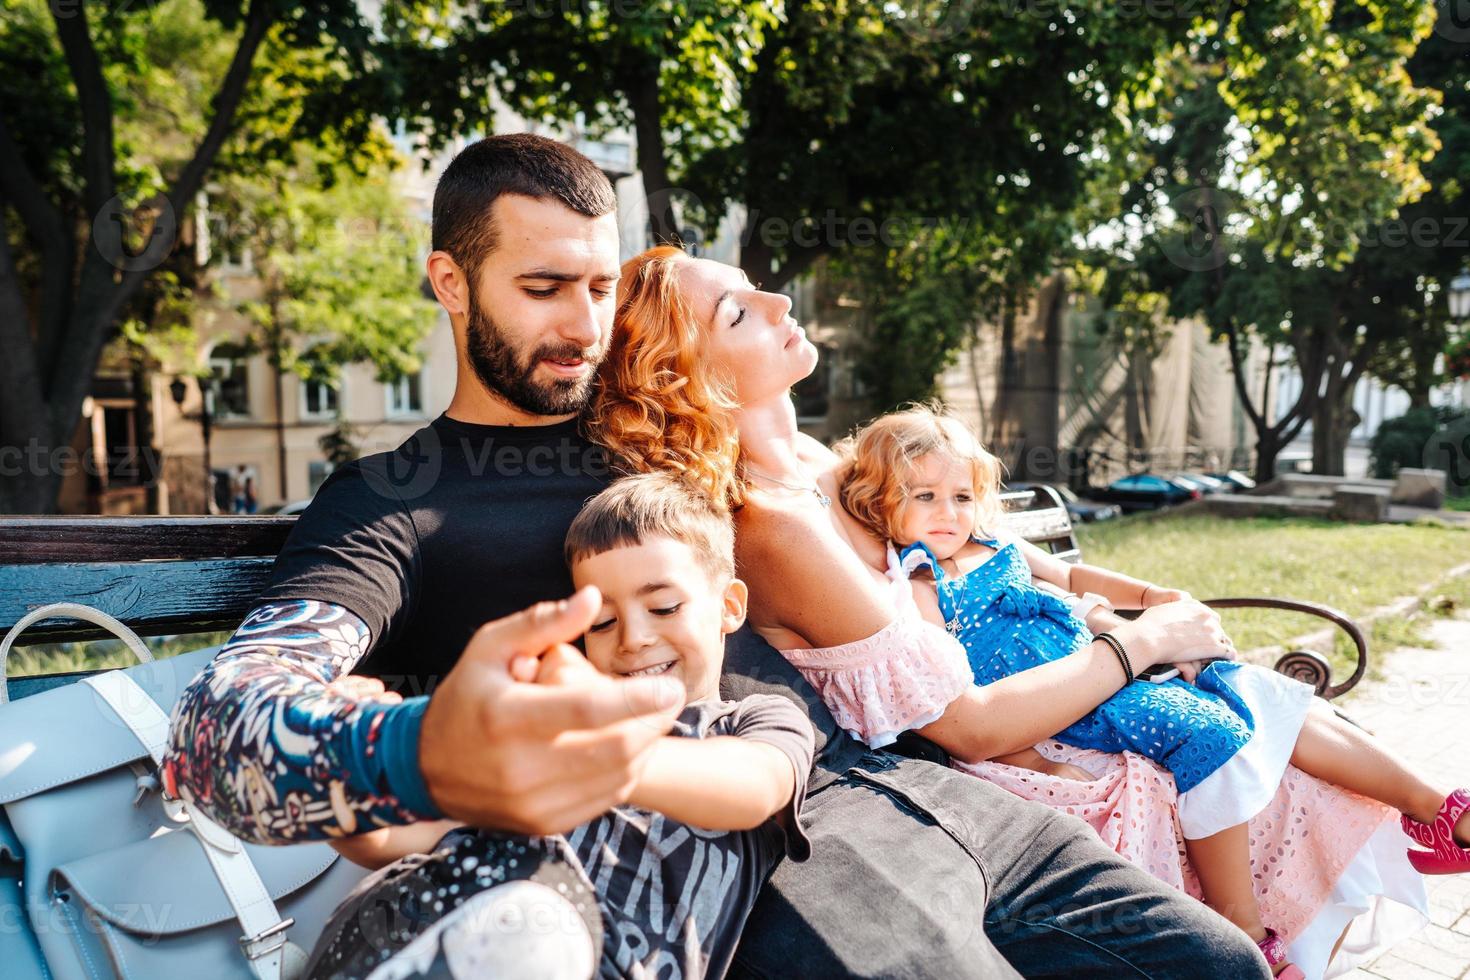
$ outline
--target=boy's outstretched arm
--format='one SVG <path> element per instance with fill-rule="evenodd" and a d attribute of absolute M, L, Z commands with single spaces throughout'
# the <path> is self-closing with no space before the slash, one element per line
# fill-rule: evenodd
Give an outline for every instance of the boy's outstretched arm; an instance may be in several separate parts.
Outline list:
<path fill-rule="evenodd" d="M 666 737 L 654 744 L 629 800 L 635 806 L 659 812 L 674 820 L 710 830 L 747 830 L 755 828 L 788 805 L 799 786 L 794 761 L 774 745 L 731 736 L 721 736 L 703 739 Z"/>

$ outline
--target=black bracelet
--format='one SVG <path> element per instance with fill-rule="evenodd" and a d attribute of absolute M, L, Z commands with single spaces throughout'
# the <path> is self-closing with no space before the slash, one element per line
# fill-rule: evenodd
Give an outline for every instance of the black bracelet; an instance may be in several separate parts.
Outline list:
<path fill-rule="evenodd" d="M 1108 632 L 1095 633 L 1095 639 L 1104 641 L 1114 652 L 1125 672 L 1126 680 L 1125 684 L 1132 683 L 1136 676 L 1123 644 L 1115 636 Z"/>

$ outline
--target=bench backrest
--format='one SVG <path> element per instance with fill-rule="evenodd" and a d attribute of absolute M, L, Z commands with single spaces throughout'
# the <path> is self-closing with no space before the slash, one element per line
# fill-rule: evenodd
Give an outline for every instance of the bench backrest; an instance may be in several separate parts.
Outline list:
<path fill-rule="evenodd" d="M 30 610 L 48 603 L 66 601 L 82 603 L 108 612 L 143 635 L 181 634 L 235 628 L 265 585 L 275 555 L 279 552 L 294 521 L 294 517 L 137 517 L 0 517 L 0 636 Z M 66 620 L 47 620 L 27 630 L 16 645 L 96 638 L 105 635 L 99 628 Z"/>
<path fill-rule="evenodd" d="M 80 602 L 108 612 L 144 636 L 234 629 L 244 617 L 267 581 L 272 562 L 290 531 L 295 517 L 8 517 L 0 518 L 0 636 L 31 609 L 53 602 Z M 1067 513 L 1052 490 L 1040 489 L 1005 495 L 1007 529 L 1065 559 L 1077 561 L 1078 548 Z M 98 638 L 107 635 L 93 625 L 67 620 L 48 620 L 29 629 L 16 645 Z"/>
<path fill-rule="evenodd" d="M 1048 486 L 1038 486 L 1030 490 L 1003 494 L 1002 499 L 1007 509 L 1003 523 L 1005 529 L 1063 560 L 1074 563 L 1081 560 L 1080 549 L 1068 511 L 1059 494 Z"/>

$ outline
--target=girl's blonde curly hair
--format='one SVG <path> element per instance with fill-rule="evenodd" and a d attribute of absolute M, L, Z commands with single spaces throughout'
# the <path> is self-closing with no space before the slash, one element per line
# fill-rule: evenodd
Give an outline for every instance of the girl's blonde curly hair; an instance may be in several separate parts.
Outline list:
<path fill-rule="evenodd" d="M 914 405 L 874 420 L 834 447 L 842 459 L 838 480 L 840 500 L 847 511 L 879 539 L 900 542 L 902 518 L 914 472 L 914 462 L 927 454 L 936 453 L 969 466 L 976 503 L 976 526 L 971 530 L 977 534 L 995 525 L 1002 511 L 1000 496 L 1001 468 L 999 461 L 985 449 L 967 425 L 935 402 Z"/>
<path fill-rule="evenodd" d="M 717 377 L 702 354 L 705 347 L 704 330 L 679 289 L 679 267 L 688 260 L 679 248 L 659 245 L 625 262 L 617 291 L 617 306 L 610 350 L 601 368 L 586 429 L 588 436 L 611 452 L 616 468 L 630 473 L 670 471 L 732 508 L 743 501 L 743 484 L 738 476 L 739 444 L 734 418 L 738 403 L 728 382 Z"/>

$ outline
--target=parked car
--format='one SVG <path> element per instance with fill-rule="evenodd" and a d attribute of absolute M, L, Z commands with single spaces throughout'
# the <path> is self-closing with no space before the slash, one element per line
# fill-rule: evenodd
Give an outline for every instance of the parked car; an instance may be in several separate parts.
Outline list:
<path fill-rule="evenodd" d="M 1226 492 L 1233 492 L 1234 487 L 1221 479 L 1202 473 L 1187 472 L 1173 475 L 1170 479 L 1187 484 L 1194 484 L 1206 494 Z"/>
<path fill-rule="evenodd" d="M 1097 500 L 1119 504 L 1125 513 L 1147 510 L 1153 510 L 1186 502 L 1203 496 L 1203 491 L 1195 486 L 1188 486 L 1157 474 L 1141 473 L 1124 477 L 1103 488 L 1090 490 L 1088 495 Z"/>
<path fill-rule="evenodd" d="M 1020 482 L 1006 486 L 1008 491 L 1021 491 L 1030 490 L 1040 487 L 1048 487 L 1060 497 L 1073 523 L 1087 523 L 1116 518 L 1122 516 L 1122 508 L 1116 504 L 1096 502 L 1079 498 L 1077 494 L 1065 485 L 1027 482 Z"/>
<path fill-rule="evenodd" d="M 292 516 L 302 514 L 311 502 L 310 498 L 271 506 L 263 509 L 260 513 L 278 516 Z"/>
<path fill-rule="evenodd" d="M 1232 485 L 1239 491 L 1247 491 L 1255 489 L 1257 484 L 1252 478 L 1238 470 L 1232 470 L 1224 472 L 1214 472 L 1207 474 Z"/>

